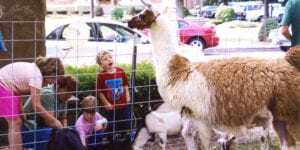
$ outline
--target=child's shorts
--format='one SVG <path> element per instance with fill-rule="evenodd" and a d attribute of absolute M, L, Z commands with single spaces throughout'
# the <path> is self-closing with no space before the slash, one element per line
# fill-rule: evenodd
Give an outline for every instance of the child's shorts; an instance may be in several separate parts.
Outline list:
<path fill-rule="evenodd" d="M 20 98 L 19 96 L 15 96 L 12 91 L 10 91 L 1 86 L 0 87 L 0 107 L 1 105 L 0 113 L 0 117 L 3 117 L 7 119 L 14 119 L 18 117 L 19 115 L 19 108 Z"/>

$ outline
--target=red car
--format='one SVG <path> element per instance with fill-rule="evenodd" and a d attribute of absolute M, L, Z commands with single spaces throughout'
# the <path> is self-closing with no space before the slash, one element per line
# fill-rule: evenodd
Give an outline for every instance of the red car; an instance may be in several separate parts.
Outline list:
<path fill-rule="evenodd" d="M 177 24 L 178 22 L 180 40 L 182 43 L 187 44 L 194 46 L 197 46 L 202 50 L 209 47 L 217 46 L 219 43 L 219 38 L 216 34 L 216 32 L 215 25 L 211 24 L 206 24 L 200 25 L 196 23 L 182 19 L 177 19 Z"/>
<path fill-rule="evenodd" d="M 177 19 L 177 24 L 178 22 L 180 41 L 181 43 L 199 47 L 199 49 L 203 50 L 204 49 L 210 47 L 217 46 L 219 43 L 219 38 L 216 34 L 216 32 L 215 25 L 211 24 L 206 24 L 200 25 L 196 23 L 182 19 Z M 148 31 L 146 28 L 145 30 L 141 31 L 147 35 L 148 35 Z"/>

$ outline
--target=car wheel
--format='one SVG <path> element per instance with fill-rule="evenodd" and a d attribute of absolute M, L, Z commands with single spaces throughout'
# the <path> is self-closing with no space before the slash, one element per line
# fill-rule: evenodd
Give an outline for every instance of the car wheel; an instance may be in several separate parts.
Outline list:
<path fill-rule="evenodd" d="M 201 50 L 205 49 L 205 43 L 202 38 L 198 37 L 196 37 L 192 38 L 191 41 L 190 39 L 188 44 L 192 46 L 199 47 L 200 51 Z"/>
<path fill-rule="evenodd" d="M 290 46 L 280 46 L 280 49 L 285 52 L 289 50 L 290 48 Z"/>

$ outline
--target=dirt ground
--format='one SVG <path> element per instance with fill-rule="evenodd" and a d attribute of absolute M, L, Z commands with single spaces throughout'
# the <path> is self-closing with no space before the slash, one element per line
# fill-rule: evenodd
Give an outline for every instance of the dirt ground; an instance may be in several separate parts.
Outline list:
<path fill-rule="evenodd" d="M 246 134 L 239 137 L 237 137 L 237 144 L 235 148 L 237 150 L 255 150 L 260 149 L 259 144 L 260 139 L 262 135 L 262 128 L 258 127 L 248 130 Z M 179 135 L 175 135 L 173 136 L 168 136 L 168 140 L 166 146 L 166 150 L 186 150 L 186 147 L 183 138 Z M 219 150 L 220 148 L 217 142 L 218 137 L 216 135 L 212 135 L 210 147 L 211 150 Z M 156 150 L 160 149 L 158 142 L 159 141 L 157 141 L 153 143 L 149 142 L 145 145 L 144 150 Z M 272 129 L 270 133 L 272 140 L 272 149 L 277 149 L 279 145 L 276 134 Z M 199 142 L 199 141 L 197 137 L 195 139 L 198 144 Z"/>

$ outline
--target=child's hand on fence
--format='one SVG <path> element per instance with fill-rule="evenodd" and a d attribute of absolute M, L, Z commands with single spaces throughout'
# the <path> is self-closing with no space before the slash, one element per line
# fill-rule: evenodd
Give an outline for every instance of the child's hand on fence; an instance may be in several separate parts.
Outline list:
<path fill-rule="evenodd" d="M 94 130 L 97 131 L 101 129 L 105 129 L 107 126 L 107 119 L 105 118 L 101 118 L 103 119 L 100 119 L 96 121 L 96 126 L 95 124 Z"/>
<path fill-rule="evenodd" d="M 104 106 L 107 111 L 109 111 L 113 110 L 114 106 L 110 104 L 107 104 Z"/>
<path fill-rule="evenodd" d="M 63 129 L 63 125 L 62 124 L 59 120 L 55 119 L 54 129 L 55 128 L 60 130 Z"/>
<path fill-rule="evenodd" d="M 100 131 L 99 130 L 103 129 L 103 125 L 101 124 L 96 124 L 94 127 L 95 132 L 96 131 Z"/>

